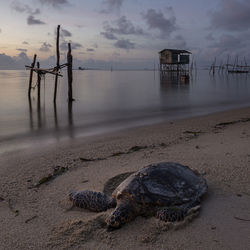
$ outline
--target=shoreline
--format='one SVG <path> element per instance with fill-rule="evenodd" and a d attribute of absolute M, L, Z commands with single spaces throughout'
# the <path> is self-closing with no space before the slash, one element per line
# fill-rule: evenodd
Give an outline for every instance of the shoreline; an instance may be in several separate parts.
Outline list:
<path fill-rule="evenodd" d="M 81 138 L 73 142 L 67 141 L 57 145 L 49 145 L 45 148 L 14 151 L 2 154 L 0 161 L 0 182 L 1 186 L 0 201 L 0 218 L 3 226 L 6 230 L 0 236 L 0 248 L 7 249 L 29 248 L 38 249 L 97 249 L 219 249 L 246 249 L 250 244 L 249 235 L 250 175 L 250 156 L 248 151 L 250 143 L 250 120 L 240 120 L 244 118 L 250 118 L 250 107 L 233 110 L 157 124 L 129 129 L 107 134 Z M 164 161 L 174 161 L 191 167 L 204 174 L 208 182 L 209 191 L 203 201 L 200 215 L 187 225 L 177 230 L 170 229 L 153 217 L 149 218 L 138 217 L 120 229 L 111 233 L 106 233 L 103 222 L 109 211 L 98 214 L 78 209 L 68 210 L 71 205 L 68 201 L 67 195 L 71 189 L 79 190 L 86 189 L 102 191 L 104 184 L 111 178 L 119 174 L 137 170 L 146 165 Z M 66 168 L 66 171 L 38 187 L 32 187 L 40 180 L 52 173 L 56 166 Z M 136 150 L 130 150 L 137 145 Z"/>
<path fill-rule="evenodd" d="M 204 117 L 215 114 L 239 110 L 243 109 L 247 109 L 249 106 L 245 104 L 245 105 L 238 107 L 225 107 L 215 111 L 209 110 L 205 111 L 194 112 L 193 114 L 177 115 L 171 115 L 168 119 L 156 116 L 154 120 L 152 117 L 142 121 L 140 120 L 125 120 L 125 124 L 120 120 L 109 121 L 108 123 L 104 123 L 99 127 L 98 123 L 94 123 L 92 128 L 90 124 L 84 127 L 78 126 L 63 127 L 58 130 L 51 128 L 47 130 L 27 131 L 23 133 L 17 134 L 11 134 L 4 136 L 0 137 L 0 155 L 7 152 L 23 150 L 24 149 L 37 148 L 41 146 L 46 147 L 51 145 L 62 144 L 69 142 L 83 140 L 87 138 L 93 137 L 94 138 L 114 134 L 121 133 L 125 131 L 147 127 L 155 126 L 172 122 L 180 120 L 186 120 L 200 117 Z"/>
<path fill-rule="evenodd" d="M 17 139 L 17 140 L 13 142 L 17 136 L 13 135 L 1 142 L 3 146 L 0 150 L 0 156 L 7 153 L 11 153 L 16 151 L 31 150 L 35 147 L 34 150 L 38 150 L 38 146 L 42 145 L 44 147 L 54 147 L 58 145 L 66 145 L 67 143 L 71 144 L 80 143 L 85 139 L 89 140 L 89 138 L 97 138 L 115 135 L 116 134 L 121 134 L 124 132 L 144 128 L 156 127 L 162 125 L 178 121 L 184 121 L 186 120 L 211 116 L 218 114 L 237 112 L 241 110 L 247 110 L 250 106 L 244 106 L 239 108 L 235 107 L 231 109 L 226 109 L 221 111 L 211 112 L 203 114 L 195 114 L 191 116 L 183 117 L 176 117 L 164 121 L 152 122 L 147 122 L 144 124 L 135 125 L 127 126 L 119 126 L 108 129 L 106 128 L 101 129 L 101 128 L 97 131 L 81 132 L 74 133 L 74 130 L 69 132 L 75 136 L 72 138 L 67 134 L 62 133 L 61 135 L 53 137 L 47 135 L 47 133 L 41 134 L 37 134 L 31 135 L 28 131 L 26 134 L 28 135 L 16 135 L 19 137 L 24 139 L 21 140 Z M 54 133 L 51 130 L 50 134 Z M 59 131 L 54 131 L 55 134 Z M 13 146 L 17 144 L 19 146 Z M 45 135 L 45 139 L 43 139 Z"/>

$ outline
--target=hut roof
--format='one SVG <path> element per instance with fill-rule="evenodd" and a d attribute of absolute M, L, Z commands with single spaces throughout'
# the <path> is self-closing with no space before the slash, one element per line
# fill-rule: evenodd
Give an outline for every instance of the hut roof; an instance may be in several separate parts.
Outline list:
<path fill-rule="evenodd" d="M 164 49 L 160 51 L 159 54 L 160 54 L 165 51 L 169 51 L 175 54 L 182 54 L 183 53 L 192 54 L 192 53 L 186 50 L 182 50 L 172 49 Z"/>

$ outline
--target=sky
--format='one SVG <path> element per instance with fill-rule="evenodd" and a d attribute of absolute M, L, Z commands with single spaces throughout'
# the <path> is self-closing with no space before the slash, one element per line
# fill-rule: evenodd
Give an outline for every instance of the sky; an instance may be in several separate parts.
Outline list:
<path fill-rule="evenodd" d="M 125 0 L 0 0 L 1 5 L 0 12 L 0 69 L 23 69 L 25 64 L 30 64 L 34 54 L 36 53 L 42 67 L 55 66 L 55 52 L 56 26 L 61 25 L 60 47 L 61 51 L 61 61 L 65 63 L 67 50 L 67 43 L 71 41 L 73 52 L 74 68 L 79 66 L 106 69 L 111 67 L 119 69 L 136 69 L 151 68 L 159 63 L 158 52 L 164 48 L 185 49 L 192 52 L 192 56 L 199 66 L 208 66 L 216 56 L 217 62 L 225 61 L 228 55 L 232 63 L 237 55 L 240 62 L 245 60 L 250 63 L 250 0 Z"/>

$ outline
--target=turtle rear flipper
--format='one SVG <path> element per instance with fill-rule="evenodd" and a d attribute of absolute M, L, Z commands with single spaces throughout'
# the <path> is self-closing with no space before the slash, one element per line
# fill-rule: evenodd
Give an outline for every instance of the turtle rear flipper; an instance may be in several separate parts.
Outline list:
<path fill-rule="evenodd" d="M 184 219 L 186 215 L 185 211 L 178 207 L 166 207 L 159 210 L 156 215 L 157 218 L 166 222 L 171 222 L 180 221 L 184 220 Z"/>
<path fill-rule="evenodd" d="M 74 205 L 78 207 L 87 209 L 91 211 L 98 212 L 106 211 L 108 209 L 116 206 L 116 200 L 100 192 L 85 190 L 86 191 L 76 192 L 74 191 L 69 194 L 69 198 L 73 203 Z"/>
<path fill-rule="evenodd" d="M 200 202 L 198 198 L 197 200 L 178 206 L 163 207 L 157 211 L 156 216 L 157 218 L 166 222 L 168 222 L 183 221 L 186 216 L 196 212 L 199 211 L 200 207 Z"/>

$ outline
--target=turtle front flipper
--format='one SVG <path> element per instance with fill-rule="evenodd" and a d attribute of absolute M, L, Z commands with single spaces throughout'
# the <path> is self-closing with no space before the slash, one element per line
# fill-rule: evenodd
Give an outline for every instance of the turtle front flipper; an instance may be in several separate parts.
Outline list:
<path fill-rule="evenodd" d="M 182 205 L 174 206 L 164 207 L 160 209 L 156 212 L 156 216 L 157 218 L 166 222 L 171 222 L 180 221 L 184 220 L 185 216 L 189 215 L 189 214 L 197 212 L 200 208 L 200 203 L 199 199 L 196 200 Z"/>
<path fill-rule="evenodd" d="M 74 205 L 78 207 L 87 209 L 96 212 L 106 211 L 108 209 L 116 206 L 116 200 L 112 198 L 104 194 L 104 193 L 86 190 L 85 191 L 77 192 L 74 191 L 69 194 L 69 198 L 73 203 Z"/>
<path fill-rule="evenodd" d="M 134 202 L 129 199 L 122 199 L 118 204 L 116 208 L 107 220 L 106 220 L 108 228 L 108 231 L 112 231 L 112 230 L 120 228 L 122 225 L 128 222 L 133 220 L 139 213 L 138 209 Z"/>

